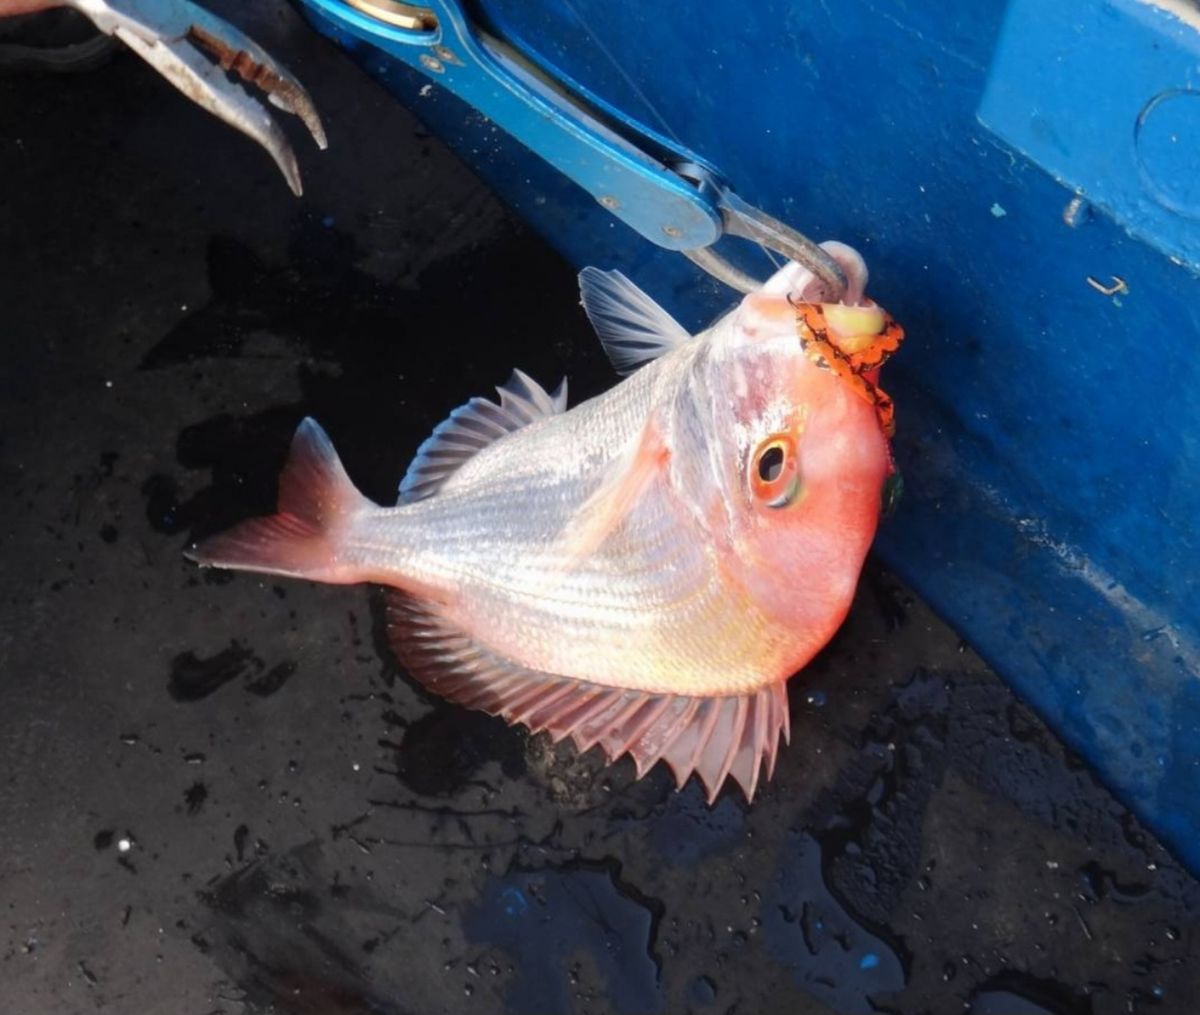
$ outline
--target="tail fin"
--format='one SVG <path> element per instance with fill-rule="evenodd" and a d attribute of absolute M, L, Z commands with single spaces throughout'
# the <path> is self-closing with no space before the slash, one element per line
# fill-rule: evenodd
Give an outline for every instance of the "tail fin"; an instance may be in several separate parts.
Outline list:
<path fill-rule="evenodd" d="M 312 418 L 305 418 L 298 427 L 279 483 L 278 514 L 246 521 L 189 549 L 185 555 L 200 565 L 283 575 L 346 585 L 367 579 L 357 567 L 339 559 L 339 551 L 355 515 L 372 505 L 351 483 L 326 433 Z"/>

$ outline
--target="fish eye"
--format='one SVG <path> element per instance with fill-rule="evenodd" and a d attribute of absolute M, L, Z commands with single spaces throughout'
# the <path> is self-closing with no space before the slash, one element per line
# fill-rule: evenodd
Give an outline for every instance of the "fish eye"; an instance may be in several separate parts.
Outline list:
<path fill-rule="evenodd" d="M 754 453 L 749 474 L 751 493 L 755 499 L 771 508 L 782 508 L 792 503 L 800 491 L 800 478 L 794 439 L 788 434 L 775 434 L 760 443 Z"/>
<path fill-rule="evenodd" d="M 778 444 L 773 443 L 765 449 L 758 459 L 758 478 L 765 483 L 775 482 L 782 472 L 785 459 L 783 448 Z"/>

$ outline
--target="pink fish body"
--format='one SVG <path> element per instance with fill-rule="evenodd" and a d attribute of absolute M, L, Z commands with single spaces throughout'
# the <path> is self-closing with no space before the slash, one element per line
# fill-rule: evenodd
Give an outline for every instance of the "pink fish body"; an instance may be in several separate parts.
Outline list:
<path fill-rule="evenodd" d="M 391 643 L 416 680 L 449 699 L 574 741 L 581 751 L 599 743 L 611 761 L 628 752 L 641 775 L 662 759 L 681 784 L 696 771 L 713 799 L 728 775 L 752 798 L 762 769 L 771 776 L 781 736 L 788 737 L 786 682 L 828 641 L 845 617 L 879 517 L 882 491 L 891 468 L 887 436 L 872 397 L 877 358 L 868 372 L 838 351 L 839 335 L 814 334 L 798 312 L 812 276 L 793 263 L 694 339 L 623 276 L 587 269 L 580 275 L 585 305 L 617 367 L 634 373 L 604 394 L 566 410 L 565 382 L 552 395 L 517 370 L 494 403 L 477 397 L 455 411 L 420 448 L 393 507 L 378 507 L 356 491 L 318 424 L 302 422 L 280 483 L 279 514 L 243 523 L 190 551 L 198 563 L 341 583 L 374 582 L 390 587 Z M 870 304 L 869 312 L 831 311 L 885 333 L 886 318 Z M 847 349 L 870 343 L 851 335 Z"/>

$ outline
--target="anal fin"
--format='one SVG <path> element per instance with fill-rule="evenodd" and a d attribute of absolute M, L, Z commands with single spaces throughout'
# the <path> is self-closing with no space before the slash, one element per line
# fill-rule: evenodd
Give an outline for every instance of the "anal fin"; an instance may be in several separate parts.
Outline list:
<path fill-rule="evenodd" d="M 411 675 L 425 688 L 449 700 L 527 726 L 533 733 L 548 732 L 555 742 L 569 737 L 581 752 L 598 745 L 610 763 L 627 754 L 633 759 L 639 780 L 661 759 L 670 767 L 680 788 L 694 772 L 704 785 L 710 805 L 727 779 L 733 779 L 751 801 L 760 782 L 771 778 L 781 735 L 786 742 L 789 737 L 786 686 L 781 681 L 742 695 L 710 697 L 655 693 L 605 686 L 593 682 L 524 667 L 492 651 L 449 623 L 429 604 L 399 590 L 388 589 L 388 636 L 394 652 Z"/>

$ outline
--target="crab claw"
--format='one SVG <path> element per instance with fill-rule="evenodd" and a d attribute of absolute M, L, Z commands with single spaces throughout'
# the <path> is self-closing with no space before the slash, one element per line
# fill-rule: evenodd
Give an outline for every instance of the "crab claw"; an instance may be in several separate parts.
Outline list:
<path fill-rule="evenodd" d="M 242 31 L 188 0 L 51 0 L 41 6 L 59 5 L 73 7 L 88 17 L 100 31 L 125 43 L 190 99 L 263 146 L 276 162 L 293 192 L 299 197 L 302 189 L 297 159 L 284 133 L 263 104 L 228 78 L 227 72 L 233 72 L 262 91 L 272 105 L 300 117 L 320 149 L 327 148 L 327 140 L 316 108 L 301 83 Z"/>

